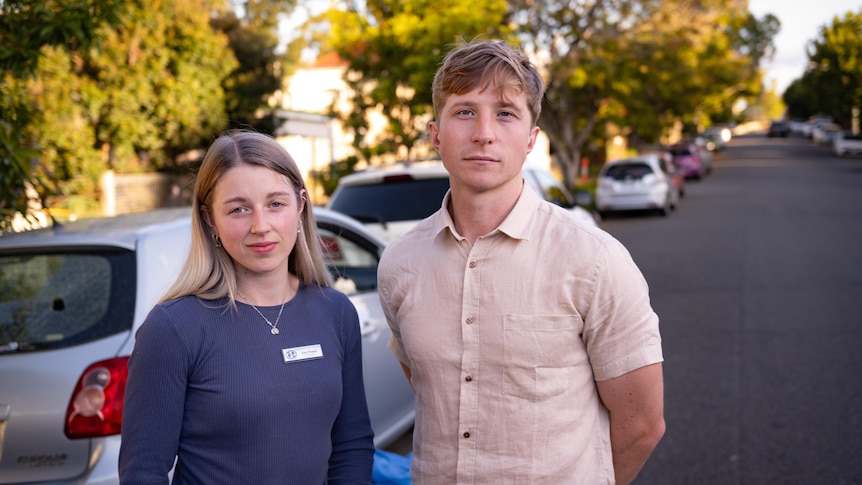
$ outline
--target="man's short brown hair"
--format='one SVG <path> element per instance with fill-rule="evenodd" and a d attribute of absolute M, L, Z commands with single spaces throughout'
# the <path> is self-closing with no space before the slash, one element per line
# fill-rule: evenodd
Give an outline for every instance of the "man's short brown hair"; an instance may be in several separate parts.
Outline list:
<path fill-rule="evenodd" d="M 535 126 L 541 111 L 541 104 L 544 93 L 544 83 L 535 66 L 523 51 L 514 47 L 503 41 L 493 40 L 464 43 L 448 53 L 436 74 L 432 86 L 432 99 L 436 116 L 450 95 L 467 93 L 475 89 L 495 89 L 504 97 L 512 90 L 527 97 L 527 104 L 532 117 L 532 122 Z"/>

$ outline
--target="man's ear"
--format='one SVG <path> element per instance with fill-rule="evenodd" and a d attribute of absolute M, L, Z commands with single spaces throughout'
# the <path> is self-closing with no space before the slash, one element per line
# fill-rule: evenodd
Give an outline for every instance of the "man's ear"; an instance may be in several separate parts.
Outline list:
<path fill-rule="evenodd" d="M 439 150 L 439 129 L 438 122 L 434 121 L 430 121 L 428 124 L 429 138 L 433 148 L 436 150 Z"/>
<path fill-rule="evenodd" d="M 538 135 L 541 130 L 538 126 L 534 126 L 531 131 L 528 140 L 527 153 L 531 153 L 536 143 Z"/>

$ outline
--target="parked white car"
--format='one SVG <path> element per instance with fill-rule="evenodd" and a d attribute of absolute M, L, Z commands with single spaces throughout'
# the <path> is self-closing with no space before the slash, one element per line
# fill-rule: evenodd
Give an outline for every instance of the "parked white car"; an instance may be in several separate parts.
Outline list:
<path fill-rule="evenodd" d="M 117 485 L 123 393 L 125 387 L 126 363 L 134 344 L 134 335 L 155 302 L 166 291 L 183 265 L 190 242 L 191 208 L 179 208 L 106 218 L 88 219 L 50 228 L 0 235 L 0 454 L 0 483 Z M 390 333 L 377 296 L 377 263 L 386 243 L 354 219 L 316 206 L 314 210 L 327 264 L 337 281 L 336 287 L 347 294 L 358 311 L 363 341 L 364 382 L 376 447 L 384 447 L 404 434 L 415 420 L 414 396 L 397 360 L 386 347 Z"/>
<path fill-rule="evenodd" d="M 348 215 L 362 222 L 370 229 L 386 240 L 391 242 L 401 237 L 420 221 L 440 209 L 443 198 L 449 187 L 449 175 L 444 166 L 439 160 L 413 162 L 409 164 L 401 163 L 383 167 L 374 167 L 345 176 L 341 178 L 327 205 L 331 209 Z M 575 198 L 553 174 L 543 168 L 525 164 L 522 173 L 528 184 L 547 200 L 570 210 L 587 224 L 597 225 L 595 216 L 579 205 Z"/>
<path fill-rule="evenodd" d="M 832 142 L 832 150 L 834 154 L 840 157 L 851 155 L 858 156 L 862 156 L 862 133 L 858 133 L 854 134 L 848 131 L 844 131 L 836 134 Z"/>
<path fill-rule="evenodd" d="M 665 217 L 678 205 L 679 193 L 664 165 L 656 154 L 646 154 L 633 157 L 609 161 L 604 165 L 599 174 L 596 190 L 596 208 L 603 218 L 613 212 L 624 211 L 657 211 Z"/>
<path fill-rule="evenodd" d="M 833 123 L 825 123 L 821 124 L 817 124 L 813 127 L 811 136 L 813 143 L 820 145 L 831 145 L 835 135 L 841 132 L 842 130 L 840 125 Z"/>

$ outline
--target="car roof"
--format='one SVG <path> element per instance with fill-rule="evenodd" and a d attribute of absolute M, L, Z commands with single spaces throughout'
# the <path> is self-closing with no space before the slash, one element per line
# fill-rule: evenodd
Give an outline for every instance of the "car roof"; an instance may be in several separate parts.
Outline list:
<path fill-rule="evenodd" d="M 659 163 L 659 158 L 658 154 L 652 153 L 643 154 L 619 159 L 610 160 L 605 163 L 605 167 L 608 167 L 616 165 L 630 164 L 634 163 L 657 164 Z"/>
<path fill-rule="evenodd" d="M 402 162 L 385 166 L 373 166 L 366 169 L 354 172 L 339 179 L 339 185 L 357 185 L 374 184 L 379 183 L 388 177 L 409 176 L 416 179 L 449 177 L 449 175 L 444 166 L 440 160 L 422 160 L 424 161 Z"/>
<path fill-rule="evenodd" d="M 0 250 L 27 247 L 68 246 L 111 245 L 132 250 L 140 236 L 146 233 L 167 231 L 186 224 L 191 212 L 191 207 L 178 207 L 107 217 L 86 218 L 72 222 L 53 225 L 49 227 L 14 233 L 5 233 L 0 236 Z"/>

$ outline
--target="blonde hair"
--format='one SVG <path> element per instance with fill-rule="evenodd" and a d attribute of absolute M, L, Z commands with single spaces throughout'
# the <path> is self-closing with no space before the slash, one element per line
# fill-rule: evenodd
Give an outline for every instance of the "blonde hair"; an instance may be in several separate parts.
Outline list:
<path fill-rule="evenodd" d="M 305 185 L 296 163 L 287 151 L 270 136 L 250 131 L 239 130 L 226 133 L 218 137 L 209 147 L 196 177 L 192 217 L 192 229 L 190 253 L 178 278 L 161 300 L 165 301 L 189 295 L 194 295 L 207 300 L 227 297 L 234 307 L 237 289 L 235 271 L 232 259 L 227 252 L 217 246 L 202 215 L 211 206 L 215 186 L 226 172 L 232 168 L 244 164 L 267 168 L 285 176 L 294 188 L 298 204 L 302 204 L 301 195 Z M 310 201 L 305 202 L 300 220 L 302 229 L 289 256 L 288 272 L 296 275 L 302 284 L 309 286 L 331 286 L 331 276 L 325 265 Z"/>
<path fill-rule="evenodd" d="M 541 110 L 542 99 L 544 95 L 544 83 L 535 66 L 523 51 L 515 48 L 503 41 L 486 40 L 463 43 L 445 56 L 441 67 L 435 75 L 432 86 L 432 100 L 435 113 L 439 113 L 450 95 L 467 93 L 477 88 L 483 89 L 496 88 L 500 95 L 506 97 L 511 90 L 527 96 L 527 105 L 530 111 L 533 125 L 537 123 Z"/>

